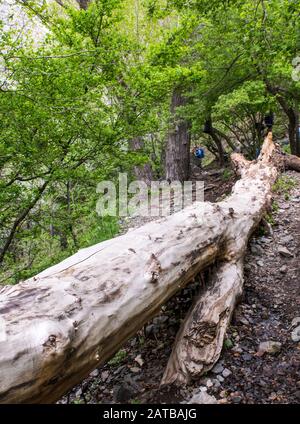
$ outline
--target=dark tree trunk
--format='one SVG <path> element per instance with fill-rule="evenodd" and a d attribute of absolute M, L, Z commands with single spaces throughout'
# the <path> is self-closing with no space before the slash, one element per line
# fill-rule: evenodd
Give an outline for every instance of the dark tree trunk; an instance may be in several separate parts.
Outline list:
<path fill-rule="evenodd" d="M 134 174 L 136 178 L 140 181 L 144 181 L 149 187 L 154 178 L 153 174 L 153 170 L 150 161 L 150 157 L 149 159 L 149 163 L 143 164 L 145 165 L 134 166 Z M 130 140 L 130 149 L 133 151 L 137 151 L 135 152 L 142 151 L 144 148 L 144 143 L 141 137 L 135 137 L 134 139 Z"/>
<path fill-rule="evenodd" d="M 218 157 L 220 166 L 223 166 L 225 163 L 224 149 L 223 146 L 221 139 L 217 133 L 214 129 L 212 129 L 211 136 L 215 143 L 217 147 L 218 153 Z"/>
<path fill-rule="evenodd" d="M 180 118 L 176 112 L 177 108 L 186 105 L 186 100 L 183 96 L 181 90 L 177 88 L 174 91 L 172 96 L 171 107 L 172 121 L 168 136 L 166 148 L 165 164 L 166 178 L 171 181 L 186 181 L 189 179 L 190 169 L 190 150 L 191 138 L 189 130 L 190 126 L 187 120 Z"/>
<path fill-rule="evenodd" d="M 299 135 L 299 116 L 298 118 L 299 113 L 296 108 L 293 107 L 288 105 L 286 101 L 282 97 L 278 96 L 278 101 L 288 118 L 288 129 L 291 154 L 295 155 L 300 156 Z"/>
<path fill-rule="evenodd" d="M 271 94 L 276 95 L 276 97 L 278 102 L 287 116 L 289 122 L 288 127 L 290 146 L 291 151 L 292 155 L 300 156 L 300 146 L 299 123 L 299 108 L 298 101 L 294 98 L 290 98 L 290 103 L 287 98 L 280 94 L 280 88 L 271 86 L 267 81 L 267 87 Z"/>
<path fill-rule="evenodd" d="M 77 0 L 78 4 L 79 4 L 80 8 L 85 10 L 87 9 L 90 2 L 90 0 Z"/>
<path fill-rule="evenodd" d="M 204 131 L 205 133 L 210 135 L 216 146 L 216 150 L 218 153 L 218 158 L 220 166 L 223 166 L 225 163 L 225 154 L 224 149 L 221 138 L 222 134 L 221 132 L 214 128 L 213 127 L 211 116 L 206 122 Z"/>

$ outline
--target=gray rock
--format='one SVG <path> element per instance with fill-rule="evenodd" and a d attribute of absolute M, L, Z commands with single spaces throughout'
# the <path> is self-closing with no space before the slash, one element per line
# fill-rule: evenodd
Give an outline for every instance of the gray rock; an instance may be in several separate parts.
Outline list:
<path fill-rule="evenodd" d="M 280 241 L 284 244 L 288 244 L 292 242 L 293 242 L 294 239 L 293 236 L 289 235 L 282 237 Z"/>
<path fill-rule="evenodd" d="M 297 327 L 293 330 L 291 334 L 291 339 L 292 337 L 293 342 L 299 342 L 300 340 L 300 326 Z"/>
<path fill-rule="evenodd" d="M 300 317 L 297 317 L 293 319 L 291 325 L 293 327 L 298 326 L 299 323 L 300 325 Z"/>
<path fill-rule="evenodd" d="M 215 388 L 219 388 L 221 385 L 220 381 L 218 379 L 214 379 L 213 381 L 212 379 L 213 385 Z"/>
<path fill-rule="evenodd" d="M 243 351 L 242 348 L 238 347 L 239 346 L 235 346 L 232 348 L 232 352 L 236 353 L 240 353 L 240 355 Z"/>
<path fill-rule="evenodd" d="M 232 398 L 232 402 L 235 404 L 239 404 L 242 400 L 242 397 L 240 396 L 235 396 Z"/>
<path fill-rule="evenodd" d="M 223 377 L 220 375 L 218 375 L 217 378 L 221 383 L 224 382 L 224 377 Z"/>
<path fill-rule="evenodd" d="M 238 319 L 238 323 L 239 322 L 244 325 L 249 325 L 249 321 L 244 317 L 239 317 Z"/>
<path fill-rule="evenodd" d="M 152 324 L 148 325 L 145 329 L 145 335 L 148 336 L 152 334 L 155 334 L 159 332 L 159 326 L 154 324 Z"/>
<path fill-rule="evenodd" d="M 114 375 L 120 374 L 125 372 L 127 369 L 126 365 L 123 365 L 119 367 L 114 371 Z"/>
<path fill-rule="evenodd" d="M 207 388 L 211 388 L 213 385 L 213 383 L 211 379 L 208 379 L 206 383 Z"/>
<path fill-rule="evenodd" d="M 114 400 L 117 402 L 125 402 L 132 398 L 138 392 L 140 388 L 138 384 L 135 381 L 135 380 L 128 376 L 126 376 L 121 384 L 119 385 L 114 386 L 113 391 Z"/>
<path fill-rule="evenodd" d="M 296 399 L 300 401 L 300 390 L 297 390 L 294 394 L 294 395 L 296 398 Z"/>
<path fill-rule="evenodd" d="M 263 254 L 263 249 L 258 245 L 252 245 L 250 249 L 252 254 L 255 255 L 259 255 Z"/>
<path fill-rule="evenodd" d="M 225 378 L 229 377 L 232 373 L 228 368 L 225 368 L 222 373 L 223 377 Z"/>
<path fill-rule="evenodd" d="M 242 359 L 245 361 L 251 361 L 252 359 L 252 355 L 248 354 L 250 353 L 246 353 L 242 355 Z"/>
<path fill-rule="evenodd" d="M 153 319 L 153 323 L 159 325 L 166 323 L 169 319 L 169 317 L 164 315 L 160 316 L 159 316 Z"/>
<path fill-rule="evenodd" d="M 268 244 L 272 242 L 272 238 L 265 237 L 261 237 L 260 240 L 263 244 L 264 243 Z"/>
<path fill-rule="evenodd" d="M 270 354 L 274 354 L 278 353 L 281 349 L 282 348 L 282 344 L 279 342 L 271 341 L 268 341 L 260 343 L 258 350 L 258 355 L 261 356 L 265 354 L 266 353 Z"/>
<path fill-rule="evenodd" d="M 142 367 L 144 363 L 144 359 L 143 361 L 142 357 L 141 354 L 137 355 L 135 359 L 133 360 L 138 363 L 140 367 Z"/>
<path fill-rule="evenodd" d="M 103 371 L 101 374 L 101 380 L 105 381 L 107 380 L 109 376 L 109 372 L 107 371 Z"/>
<path fill-rule="evenodd" d="M 297 203 L 299 203 L 300 201 L 300 197 L 295 197 L 289 200 L 292 202 Z"/>
<path fill-rule="evenodd" d="M 288 269 L 286 265 L 284 265 L 279 269 L 281 270 L 279 270 L 281 274 L 286 274 Z"/>
<path fill-rule="evenodd" d="M 193 396 L 191 400 L 187 403 L 190 404 L 217 404 L 217 401 L 215 397 L 213 396 L 208 395 L 205 391 L 201 391 Z"/>
<path fill-rule="evenodd" d="M 280 246 L 282 245 L 278 246 L 278 253 L 284 257 L 290 258 L 295 256 L 284 246 Z"/>
<path fill-rule="evenodd" d="M 99 373 L 98 369 L 95 369 L 91 374 L 90 372 L 90 377 L 93 377 L 94 378 L 98 376 L 99 374 Z"/>
<path fill-rule="evenodd" d="M 264 267 L 265 265 L 263 261 L 257 261 L 257 265 L 260 267 Z"/>
<path fill-rule="evenodd" d="M 131 367 L 130 369 L 133 373 L 137 373 L 141 372 L 141 369 L 138 367 Z"/>
<path fill-rule="evenodd" d="M 82 389 L 80 388 L 76 391 L 75 396 L 76 398 L 80 397 L 82 394 Z"/>
<path fill-rule="evenodd" d="M 222 364 L 223 363 L 217 363 L 212 370 L 213 373 L 216 374 L 221 374 L 223 372 L 224 368 Z"/>

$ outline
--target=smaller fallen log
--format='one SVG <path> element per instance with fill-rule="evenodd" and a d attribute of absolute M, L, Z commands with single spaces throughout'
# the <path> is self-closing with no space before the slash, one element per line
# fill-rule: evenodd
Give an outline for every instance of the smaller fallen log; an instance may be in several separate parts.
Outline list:
<path fill-rule="evenodd" d="M 186 384 L 191 382 L 192 379 L 209 371 L 218 360 L 222 350 L 224 337 L 232 315 L 238 297 L 242 294 L 243 278 L 243 264 L 241 259 L 236 262 L 225 262 L 217 269 L 213 277 L 209 288 L 204 294 L 200 293 L 197 298 L 194 305 L 190 310 L 176 337 L 174 348 L 163 377 L 161 384 L 182 383 Z"/>
<path fill-rule="evenodd" d="M 284 160 L 285 168 L 289 170 L 293 170 L 299 172 L 300 172 L 300 158 L 294 155 L 283 155 Z"/>

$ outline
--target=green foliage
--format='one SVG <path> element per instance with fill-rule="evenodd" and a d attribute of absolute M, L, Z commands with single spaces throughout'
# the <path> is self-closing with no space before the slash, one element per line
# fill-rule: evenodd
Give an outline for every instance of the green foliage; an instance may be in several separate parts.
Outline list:
<path fill-rule="evenodd" d="M 296 187 L 297 186 L 297 182 L 292 178 L 288 176 L 284 175 L 283 175 L 279 177 L 276 182 L 273 186 L 273 191 L 277 193 L 282 194 L 288 195 L 292 189 Z"/>
<path fill-rule="evenodd" d="M 224 340 L 224 348 L 227 349 L 231 349 L 234 345 L 234 344 L 230 338 L 228 338 Z"/>
<path fill-rule="evenodd" d="M 241 1 L 159 0 L 93 0 L 87 10 L 79 10 L 72 1 L 65 1 L 63 7 L 56 2 L 20 2 L 28 14 L 41 22 L 49 30 L 44 39 L 37 43 L 16 29 L 8 29 L 0 25 L 1 72 L 0 91 L 0 246 L 1 282 L 16 283 L 63 259 L 81 248 L 114 236 L 118 230 L 117 220 L 100 219 L 95 212 L 97 199 L 96 188 L 98 182 L 105 180 L 117 181 L 118 172 L 126 172 L 132 176 L 135 167 L 150 162 L 156 176 L 161 177 L 164 173 L 162 165 L 167 134 L 170 128 L 170 101 L 173 91 L 180 88 L 187 104 L 177 109 L 175 116 L 188 121 L 194 144 L 205 144 L 209 150 L 205 164 L 218 154 L 215 139 L 203 135 L 203 124 L 210 117 L 228 153 L 238 147 L 250 158 L 254 158 L 261 145 L 264 134 L 259 128 L 266 113 L 271 110 L 282 117 L 280 125 L 285 132 L 287 111 L 297 111 L 300 94 L 300 83 L 292 79 L 293 59 L 300 53 L 299 0 Z M 274 189 L 288 193 L 292 183 L 279 181 Z M 130 148 L 130 141 L 137 138 L 143 140 L 143 147 L 137 150 Z M 231 176 L 226 169 L 222 179 L 227 180 Z"/>
<path fill-rule="evenodd" d="M 272 204 L 272 212 L 276 213 L 277 211 L 278 213 L 279 207 L 279 206 L 277 202 L 275 200 Z"/>
<path fill-rule="evenodd" d="M 271 226 L 275 225 L 275 221 L 273 216 L 270 212 L 269 214 L 267 214 L 265 218 L 266 218 L 266 220 Z"/>
<path fill-rule="evenodd" d="M 127 356 L 127 352 L 124 350 L 119 350 L 116 355 L 108 362 L 109 365 L 116 366 L 120 364 L 126 357 Z"/>
<path fill-rule="evenodd" d="M 225 169 L 222 175 L 222 179 L 223 181 L 227 181 L 230 180 L 231 176 L 232 178 L 233 172 L 229 169 Z"/>

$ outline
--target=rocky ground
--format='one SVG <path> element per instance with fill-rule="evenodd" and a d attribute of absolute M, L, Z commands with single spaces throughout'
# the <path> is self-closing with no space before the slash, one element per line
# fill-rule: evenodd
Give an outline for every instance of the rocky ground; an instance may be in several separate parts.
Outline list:
<path fill-rule="evenodd" d="M 278 183 L 274 201 L 273 212 L 268 219 L 272 225 L 272 229 L 260 228 L 251 240 L 245 260 L 245 285 L 243 298 L 237 307 L 230 327 L 228 330 L 221 358 L 212 371 L 188 387 L 171 387 L 160 389 L 159 384 L 169 357 L 178 328 L 191 304 L 193 296 L 202 287 L 203 275 L 172 299 L 161 309 L 161 313 L 150 322 L 116 354 L 114 358 L 102 367 L 92 372 L 86 380 L 60 401 L 60 403 L 189 403 L 300 403 L 300 322 L 299 297 L 300 268 L 299 264 L 300 244 L 300 175 L 295 173 L 288 173 Z M 228 193 L 234 181 L 230 174 L 210 171 L 205 175 L 206 187 L 217 186 L 218 190 L 210 189 L 206 190 L 206 200 L 214 201 Z M 124 226 L 138 226 L 145 222 L 135 219 Z"/>

